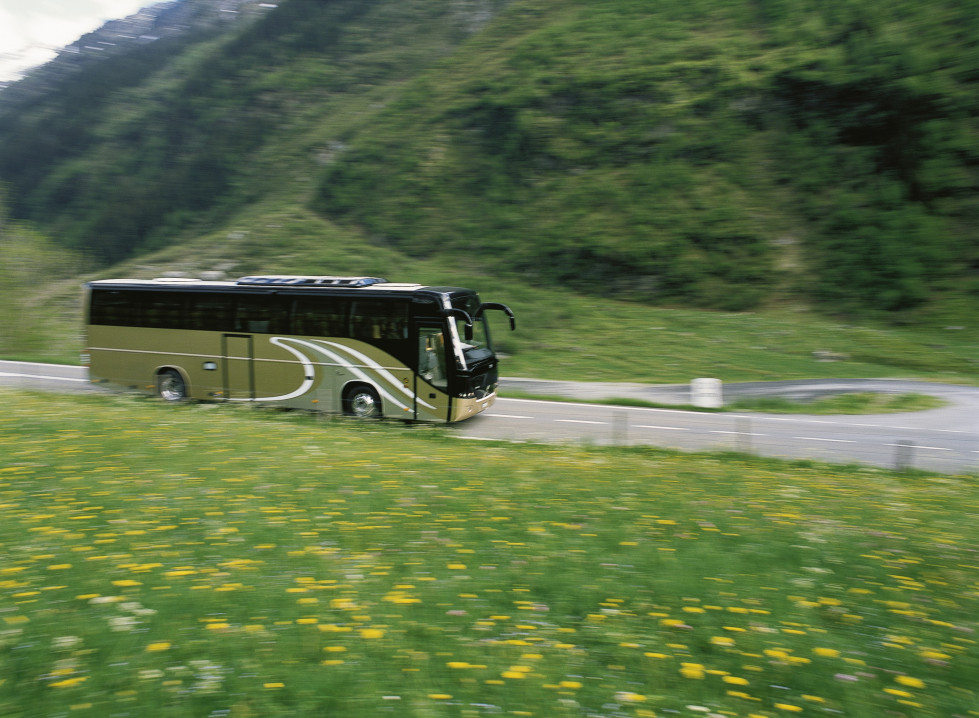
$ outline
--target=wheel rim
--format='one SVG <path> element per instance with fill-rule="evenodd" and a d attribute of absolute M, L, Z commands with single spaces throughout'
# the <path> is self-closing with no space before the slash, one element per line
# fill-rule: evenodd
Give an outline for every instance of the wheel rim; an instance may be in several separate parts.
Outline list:
<path fill-rule="evenodd" d="M 364 418 L 371 418 L 379 415 L 379 404 L 377 398 L 369 392 L 363 391 L 358 391 L 350 398 L 350 406 L 351 412 L 354 416 Z"/>
<path fill-rule="evenodd" d="M 185 389 L 183 381 L 181 377 L 172 372 L 168 372 L 160 377 L 159 393 L 162 398 L 167 401 L 181 401 L 185 396 Z"/>

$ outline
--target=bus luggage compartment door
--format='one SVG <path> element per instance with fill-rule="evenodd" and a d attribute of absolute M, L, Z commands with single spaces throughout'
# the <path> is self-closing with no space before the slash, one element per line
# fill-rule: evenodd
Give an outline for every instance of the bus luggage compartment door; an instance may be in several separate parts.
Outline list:
<path fill-rule="evenodd" d="M 255 376 L 253 336 L 241 334 L 223 334 L 222 339 L 222 353 L 224 368 L 224 396 L 226 400 L 254 400 L 256 396 L 255 391 Z"/>

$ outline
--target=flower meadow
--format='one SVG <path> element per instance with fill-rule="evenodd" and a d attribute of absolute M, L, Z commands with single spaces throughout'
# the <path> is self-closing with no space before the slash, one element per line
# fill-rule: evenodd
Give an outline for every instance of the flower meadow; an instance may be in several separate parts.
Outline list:
<path fill-rule="evenodd" d="M 523 716 L 737 716 L 979 716 L 979 634 L 979 489 L 974 478 L 651 450 L 461 441 L 441 427 L 360 424 L 287 413 L 204 405 L 173 406 L 122 396 L 52 397 L 4 391 L 0 435 L 0 716 L 14 717 Z"/>

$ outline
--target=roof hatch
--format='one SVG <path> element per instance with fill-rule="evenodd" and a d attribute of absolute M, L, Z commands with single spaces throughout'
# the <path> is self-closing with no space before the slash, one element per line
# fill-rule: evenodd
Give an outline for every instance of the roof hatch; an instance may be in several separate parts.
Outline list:
<path fill-rule="evenodd" d="M 374 277 L 306 276 L 280 275 L 266 275 L 264 276 L 250 276 L 239 278 L 235 284 L 242 285 L 283 286 L 300 287 L 323 287 L 327 286 L 348 287 L 365 287 L 381 283 L 387 283 L 386 279 Z"/>

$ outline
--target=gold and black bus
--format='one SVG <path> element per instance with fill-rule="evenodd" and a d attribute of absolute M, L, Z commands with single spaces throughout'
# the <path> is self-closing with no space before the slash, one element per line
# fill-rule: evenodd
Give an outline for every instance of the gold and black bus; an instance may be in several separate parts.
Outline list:
<path fill-rule="evenodd" d="M 184 279 L 119 279 L 92 281 L 86 285 L 86 343 L 91 381 L 156 393 L 166 401 L 201 400 L 260 403 L 365 417 L 392 417 L 419 421 L 456 422 L 485 410 L 496 400 L 499 364 L 491 341 L 487 311 L 504 312 L 513 330 L 514 314 L 505 304 L 483 302 L 471 289 L 390 282 L 374 277 L 294 276 L 246 276 L 233 282 Z"/>

